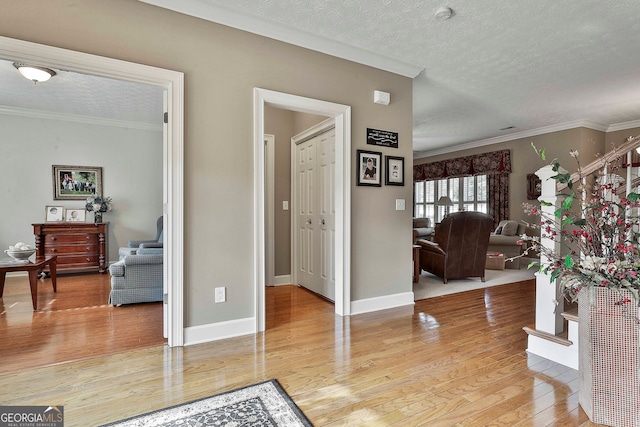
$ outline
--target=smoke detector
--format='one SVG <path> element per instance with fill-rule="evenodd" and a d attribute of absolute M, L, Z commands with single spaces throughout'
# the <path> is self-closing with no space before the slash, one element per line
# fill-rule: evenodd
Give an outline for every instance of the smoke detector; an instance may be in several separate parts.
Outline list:
<path fill-rule="evenodd" d="M 447 20 L 451 18 L 453 14 L 453 10 L 452 9 L 448 7 L 442 6 L 436 10 L 435 15 L 436 20 L 441 21 Z"/>

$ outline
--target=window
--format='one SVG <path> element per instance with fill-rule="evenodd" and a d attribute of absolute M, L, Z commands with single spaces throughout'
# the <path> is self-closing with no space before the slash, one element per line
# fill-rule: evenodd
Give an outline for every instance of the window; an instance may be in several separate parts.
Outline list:
<path fill-rule="evenodd" d="M 476 211 L 487 213 L 488 200 L 487 199 L 487 179 L 486 175 L 471 176 L 419 182 L 414 183 L 414 217 L 426 217 L 430 218 L 433 224 L 440 222 L 447 212 L 451 212 L 464 210 L 469 211 Z M 453 206 L 438 206 L 437 201 L 443 196 L 448 196 L 453 203 Z"/>

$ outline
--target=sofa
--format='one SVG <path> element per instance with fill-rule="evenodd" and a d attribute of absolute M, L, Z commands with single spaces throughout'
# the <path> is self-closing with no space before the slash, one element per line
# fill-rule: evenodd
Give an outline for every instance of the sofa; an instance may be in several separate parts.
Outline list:
<path fill-rule="evenodd" d="M 135 255 L 139 248 L 154 249 L 156 250 L 152 251 L 147 250 L 147 254 L 153 253 L 158 254 L 163 254 L 163 218 L 161 215 L 156 222 L 157 233 L 155 239 L 151 240 L 129 240 L 127 247 L 123 247 L 119 248 L 119 259 L 121 260 L 128 255 Z"/>
<path fill-rule="evenodd" d="M 139 249 L 136 255 L 128 255 L 114 264 L 110 265 L 109 270 L 111 277 L 111 289 L 109 299 L 109 304 L 116 306 L 135 303 L 161 301 L 163 300 L 163 254 L 145 253 L 145 249 Z"/>
<path fill-rule="evenodd" d="M 521 255 L 522 251 L 522 247 L 521 236 L 526 233 L 527 229 L 526 225 L 513 220 L 502 220 L 498 225 L 496 229 L 490 234 L 489 241 L 488 252 L 499 253 L 503 253 L 506 259 Z M 505 261 L 505 268 L 516 269 L 520 269 L 520 257 L 511 261 Z"/>
<path fill-rule="evenodd" d="M 413 244 L 416 244 L 417 240 L 422 239 L 432 240 L 434 233 L 434 228 L 431 226 L 429 218 L 417 218 L 413 217 Z"/>

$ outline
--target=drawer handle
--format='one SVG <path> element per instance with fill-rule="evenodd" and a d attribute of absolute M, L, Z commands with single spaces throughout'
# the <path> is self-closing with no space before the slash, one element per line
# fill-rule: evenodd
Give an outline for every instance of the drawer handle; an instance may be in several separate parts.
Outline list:
<path fill-rule="evenodd" d="M 55 252 L 58 250 L 55 248 L 51 248 L 51 252 Z"/>
<path fill-rule="evenodd" d="M 88 234 L 86 237 L 86 240 L 90 240 L 90 236 Z"/>
<path fill-rule="evenodd" d="M 91 259 L 87 257 L 86 260 L 88 262 L 92 261 L 91 260 Z"/>
<path fill-rule="evenodd" d="M 51 237 L 52 242 L 53 241 L 57 240 L 57 238 L 55 237 Z"/>
<path fill-rule="evenodd" d="M 86 247 L 86 251 L 89 252 L 91 249 L 91 247 Z"/>

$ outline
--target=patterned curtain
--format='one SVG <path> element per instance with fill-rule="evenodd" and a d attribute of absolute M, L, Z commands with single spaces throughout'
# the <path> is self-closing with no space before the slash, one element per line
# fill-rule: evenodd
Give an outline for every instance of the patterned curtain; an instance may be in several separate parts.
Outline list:
<path fill-rule="evenodd" d="M 466 176 L 487 175 L 488 179 L 488 212 L 494 219 L 495 227 L 502 219 L 508 219 L 509 213 L 509 174 L 511 170 L 511 150 L 501 150 L 492 152 L 417 165 L 413 167 L 414 182 Z"/>

